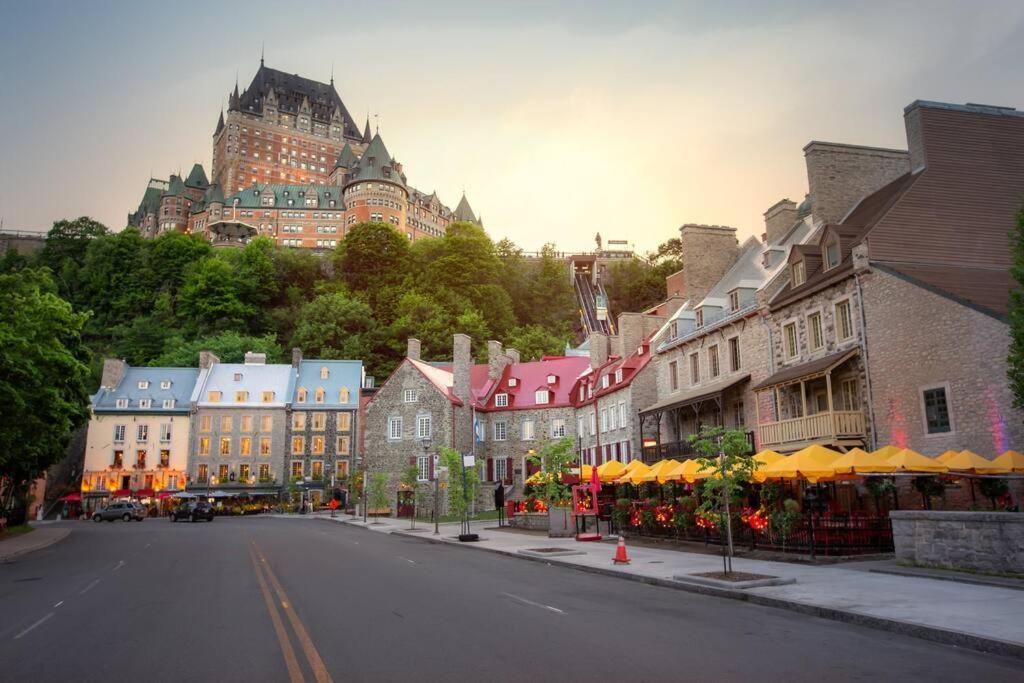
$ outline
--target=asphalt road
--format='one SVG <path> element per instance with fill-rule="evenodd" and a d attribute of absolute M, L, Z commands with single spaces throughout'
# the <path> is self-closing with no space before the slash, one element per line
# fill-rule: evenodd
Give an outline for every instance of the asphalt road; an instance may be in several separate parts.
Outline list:
<path fill-rule="evenodd" d="M 835 680 L 1024 681 L 1024 663 L 802 615 L 479 552 L 430 544 L 322 521 L 261 518 L 217 519 L 211 523 L 68 523 L 75 529 L 67 540 L 0 567 L 0 681 L 380 681 L 716 681 Z"/>

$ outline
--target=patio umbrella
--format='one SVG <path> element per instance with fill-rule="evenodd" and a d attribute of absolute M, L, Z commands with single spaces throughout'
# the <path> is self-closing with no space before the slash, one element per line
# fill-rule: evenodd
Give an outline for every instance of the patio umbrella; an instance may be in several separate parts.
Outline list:
<path fill-rule="evenodd" d="M 888 459 L 889 464 L 896 466 L 894 472 L 946 473 L 949 470 L 947 466 L 908 448 L 904 448 Z"/>
<path fill-rule="evenodd" d="M 888 462 L 888 458 L 877 452 L 869 453 L 859 448 L 853 448 L 832 463 L 836 474 L 867 474 L 890 473 L 895 471 L 896 467 Z"/>
<path fill-rule="evenodd" d="M 691 484 L 698 480 L 710 475 L 710 470 L 702 471 L 702 467 L 698 461 L 694 459 L 689 459 L 669 470 L 666 474 L 667 480 L 683 480 Z"/>
<path fill-rule="evenodd" d="M 756 482 L 764 482 L 766 478 L 763 471 L 770 465 L 786 457 L 786 456 L 772 450 L 765 450 L 758 453 L 753 456 L 755 463 L 755 468 L 753 473 L 753 477 Z"/>
<path fill-rule="evenodd" d="M 993 460 L 992 463 L 1002 467 L 1013 473 L 1024 473 L 1024 454 L 1013 450 L 1008 450 Z"/>
<path fill-rule="evenodd" d="M 80 494 L 75 493 L 71 493 L 64 496 L 59 499 L 60 501 L 71 502 L 81 501 L 82 499 Z"/>
<path fill-rule="evenodd" d="M 1005 474 L 1010 473 L 1008 469 L 1001 466 L 990 460 L 968 450 L 963 450 L 955 456 L 951 457 L 944 463 L 951 472 L 978 474 Z"/>
<path fill-rule="evenodd" d="M 841 454 L 833 450 L 818 444 L 814 444 L 803 449 L 766 467 L 763 471 L 767 478 L 806 479 L 812 483 L 823 477 L 833 476 L 835 472 L 831 464 L 839 458 Z"/>
<path fill-rule="evenodd" d="M 616 480 L 616 483 L 624 483 L 639 484 L 643 482 L 642 478 L 651 468 L 641 463 L 632 469 L 627 466 L 627 471 L 623 476 Z"/>
<path fill-rule="evenodd" d="M 673 459 L 661 461 L 652 466 L 648 471 L 642 475 L 641 480 L 646 483 L 654 482 L 663 483 L 666 481 L 665 475 L 673 468 L 681 464 Z"/>
<path fill-rule="evenodd" d="M 625 472 L 631 472 L 639 467 L 647 468 L 647 465 L 638 459 L 634 459 L 628 463 L 625 467 Z"/>
<path fill-rule="evenodd" d="M 935 460 L 939 462 L 944 464 L 953 457 L 957 456 L 960 452 L 953 450 L 948 450 L 936 457 Z"/>
<path fill-rule="evenodd" d="M 874 455 L 880 455 L 887 459 L 895 455 L 900 452 L 903 448 L 893 445 L 887 445 L 870 452 Z"/>
<path fill-rule="evenodd" d="M 179 499 L 193 499 L 199 497 L 196 495 L 191 493 L 185 492 L 180 492 L 173 495 L 174 498 Z"/>
<path fill-rule="evenodd" d="M 612 460 L 598 466 L 597 470 L 599 477 L 602 482 L 611 482 L 625 474 L 627 467 L 620 462 Z"/>

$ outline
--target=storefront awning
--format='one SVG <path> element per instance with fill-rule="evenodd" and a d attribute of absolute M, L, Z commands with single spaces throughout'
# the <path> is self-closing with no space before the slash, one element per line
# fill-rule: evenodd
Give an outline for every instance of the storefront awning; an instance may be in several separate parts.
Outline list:
<path fill-rule="evenodd" d="M 749 374 L 735 376 L 696 388 L 687 393 L 657 403 L 641 411 L 641 416 L 656 415 L 668 410 L 697 404 L 709 400 L 720 401 L 721 395 L 726 391 L 750 379 Z"/>
<path fill-rule="evenodd" d="M 798 365 L 785 368 L 775 373 L 754 387 L 754 391 L 758 391 L 784 385 L 815 378 L 827 374 L 840 365 L 859 353 L 859 349 L 855 348 L 826 356 L 819 359 Z"/>

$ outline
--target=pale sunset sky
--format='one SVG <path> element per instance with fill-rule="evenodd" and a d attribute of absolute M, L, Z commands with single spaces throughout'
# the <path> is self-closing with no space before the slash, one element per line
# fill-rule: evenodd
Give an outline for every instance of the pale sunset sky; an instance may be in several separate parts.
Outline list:
<path fill-rule="evenodd" d="M 960 2 L 438 2 L 66 2 L 0 0 L 0 136 L 0 215 L 5 229 L 47 230 L 55 219 L 90 214 L 116 231 L 138 204 L 150 174 L 164 178 L 199 161 L 210 172 L 211 138 L 218 114 L 237 78 L 244 89 L 258 67 L 262 41 L 268 66 L 327 82 L 333 62 L 336 88 L 361 127 L 368 113 L 377 115 L 382 137 L 416 188 L 438 193 L 453 209 L 463 189 L 493 238 L 509 237 L 530 251 L 551 240 L 564 250 L 593 249 L 593 235 L 628 240 L 639 250 L 652 249 L 687 222 L 727 224 L 739 229 L 740 238 L 763 231 L 762 211 L 784 196 L 799 202 L 807 190 L 802 148 L 811 139 L 905 148 L 902 109 L 915 98 L 1024 107 L 1024 1 Z"/>

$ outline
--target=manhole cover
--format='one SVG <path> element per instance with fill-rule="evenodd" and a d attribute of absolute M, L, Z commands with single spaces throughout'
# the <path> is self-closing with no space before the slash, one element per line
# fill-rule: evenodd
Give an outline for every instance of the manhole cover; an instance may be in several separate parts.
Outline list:
<path fill-rule="evenodd" d="M 550 547 L 552 548 L 533 548 L 527 550 L 538 553 L 560 553 L 568 551 L 564 548 Z"/>

